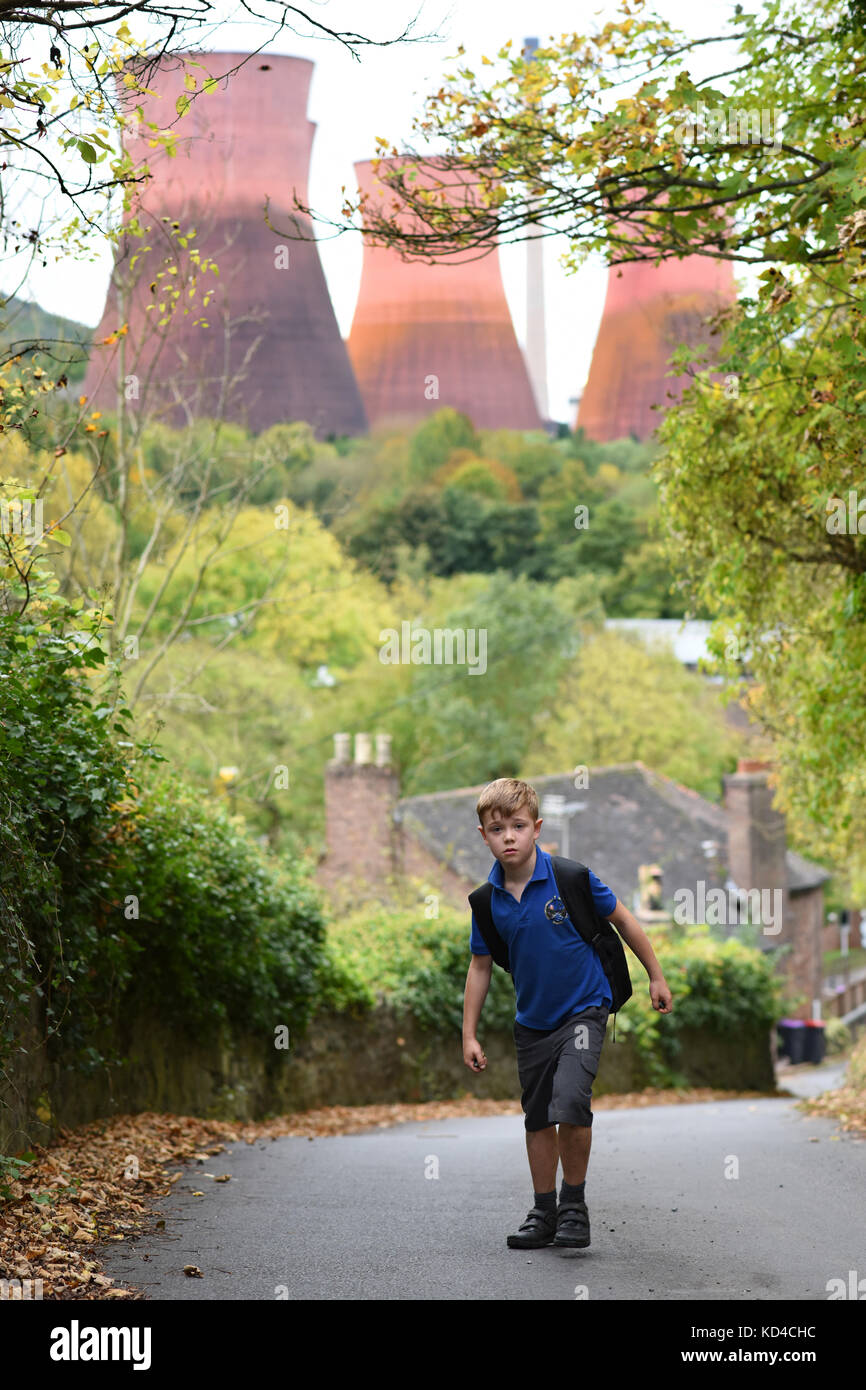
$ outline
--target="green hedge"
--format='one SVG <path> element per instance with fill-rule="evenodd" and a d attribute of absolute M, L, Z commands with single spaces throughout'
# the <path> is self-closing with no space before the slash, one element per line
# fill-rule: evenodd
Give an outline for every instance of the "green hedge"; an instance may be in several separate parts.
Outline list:
<path fill-rule="evenodd" d="M 679 1068 L 683 1033 L 698 1030 L 722 1038 L 770 1030 L 781 1013 L 782 988 L 769 957 L 757 947 L 734 938 L 720 940 L 706 925 L 650 930 L 653 947 L 673 996 L 673 1011 L 665 1016 L 652 1009 L 645 969 L 630 950 L 626 950 L 634 994 L 616 1021 L 617 1035 L 633 1038 L 652 1084 L 665 1087 L 686 1085 L 686 1078 Z"/>
<path fill-rule="evenodd" d="M 240 820 L 209 804 L 177 778 L 169 775 L 141 795 L 126 822 L 113 878 L 114 894 L 109 920 L 127 941 L 134 958 L 133 974 L 125 994 L 125 1008 L 154 1010 L 177 1029 L 197 1035 L 226 1021 L 240 1029 L 270 1033 L 280 1024 L 289 1025 L 293 1034 L 303 1032 L 320 998 L 320 978 L 326 966 L 325 927 L 317 895 L 303 867 L 275 860 L 247 835 Z"/>
<path fill-rule="evenodd" d="M 154 770 L 166 761 L 151 745 L 136 741 L 129 712 L 115 697 L 120 673 L 109 668 L 97 634 L 107 617 L 96 604 L 88 610 L 59 596 L 44 554 L 14 538 L 6 544 L 17 563 L 0 572 L 0 1026 L 0 1069 L 24 1051 L 23 1032 L 35 998 L 41 1014 L 38 1044 L 63 1069 L 86 1073 L 117 1057 L 118 1022 L 144 1005 L 182 1032 L 216 1031 L 224 1020 L 249 1031 L 286 1025 L 301 1034 L 316 1006 L 335 992 L 348 999 L 353 991 L 328 953 L 321 910 L 304 868 L 268 856 L 241 826 L 167 772 Z"/>
<path fill-rule="evenodd" d="M 379 999 L 387 999 L 397 1011 L 411 1015 L 423 1026 L 436 1033 L 461 1033 L 463 996 L 469 960 L 469 915 L 448 907 L 441 907 L 438 917 L 427 919 L 423 905 L 395 910 L 365 907 L 329 925 L 328 938 L 333 959 L 346 989 L 351 979 L 352 994 L 333 993 L 331 1006 L 341 1009 L 360 1003 L 370 1009 Z M 495 968 L 482 1017 L 488 1027 L 500 1029 L 510 1028 L 514 1015 L 514 990 L 510 977 Z"/>
<path fill-rule="evenodd" d="M 45 577 L 35 566 L 29 581 L 37 600 L 21 612 L 0 612 L 0 761 L 3 771 L 0 793 L 0 1062 L 18 1050 L 21 1027 L 34 993 L 43 1005 L 46 1034 L 56 1040 L 62 1030 L 64 1055 L 84 1064 L 97 1056 L 88 1042 L 128 972 L 128 953 L 115 933 L 99 934 L 96 923 L 110 886 L 110 832 L 118 817 L 112 807 L 127 794 L 130 760 L 119 744 L 128 741 L 125 710 L 112 711 L 94 698 L 86 674 L 105 660 L 98 645 L 85 646 L 87 625 L 71 605 L 51 600 Z M 138 757 L 145 762 L 150 752 L 142 748 Z M 82 638 L 69 636 L 74 623 Z"/>
<path fill-rule="evenodd" d="M 668 1086 L 686 1084 L 679 1067 L 682 1032 L 695 1029 L 728 1037 L 732 1032 L 770 1030 L 780 1013 L 780 989 L 770 961 L 761 951 L 736 939 L 716 940 L 707 927 L 687 927 L 671 935 L 669 928 L 652 932 L 654 947 L 674 996 L 674 1010 L 663 1016 L 652 1009 L 645 969 L 629 949 L 625 950 L 635 993 L 616 1018 L 617 1039 L 629 1036 L 653 1085 Z M 453 1037 L 461 1033 L 465 982 L 469 961 L 469 914 L 446 907 L 436 919 L 426 920 L 422 906 L 393 912 L 360 910 L 328 928 L 332 952 L 346 979 L 352 977 L 357 994 L 365 994 L 368 1006 L 383 996 L 434 1033 Z M 511 1030 L 515 1008 L 512 979 L 495 965 L 478 1032 Z"/>

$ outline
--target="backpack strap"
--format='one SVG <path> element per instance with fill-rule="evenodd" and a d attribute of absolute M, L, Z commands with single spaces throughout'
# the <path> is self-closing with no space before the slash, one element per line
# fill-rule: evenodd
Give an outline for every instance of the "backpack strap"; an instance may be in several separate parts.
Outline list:
<path fill-rule="evenodd" d="M 510 973 L 510 967 L 507 946 L 495 926 L 492 914 L 492 884 L 488 881 L 467 896 L 479 930 L 495 963 Z"/>
<path fill-rule="evenodd" d="M 588 945 L 595 946 L 598 933 L 588 933 L 584 926 L 587 907 L 590 911 L 591 920 L 598 921 L 598 915 L 589 883 L 589 870 L 581 862 L 551 855 L 551 861 L 557 886 L 567 909 L 570 921 L 578 933 Z"/>
<path fill-rule="evenodd" d="M 633 993 L 626 957 L 622 942 L 614 926 L 602 917 L 595 905 L 589 880 L 589 870 L 584 864 L 557 856 L 551 856 L 555 879 L 571 921 L 580 935 L 598 954 L 611 990 L 612 1004 L 611 1011 L 614 1016 Z"/>

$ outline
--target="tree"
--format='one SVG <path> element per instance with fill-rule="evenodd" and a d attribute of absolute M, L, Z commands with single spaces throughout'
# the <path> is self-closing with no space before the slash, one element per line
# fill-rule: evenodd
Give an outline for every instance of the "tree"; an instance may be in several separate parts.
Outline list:
<path fill-rule="evenodd" d="M 8 112 L 0 136 L 6 190 L 0 217 L 3 230 L 16 225 L 7 187 L 16 171 L 34 174 L 46 192 L 59 192 L 86 224 L 93 225 L 82 201 L 88 195 L 131 186 L 140 178 L 122 156 L 118 160 L 111 139 L 123 131 L 136 95 L 144 92 L 157 66 L 171 55 L 179 55 L 195 31 L 204 31 L 217 18 L 215 0 L 126 0 L 95 10 L 89 0 L 26 0 L 19 5 L 12 2 L 0 12 L 3 83 L 0 103 Z M 276 0 L 262 0 L 258 7 L 241 0 L 238 8 L 271 28 L 260 47 L 264 47 L 285 30 L 301 34 L 304 24 L 315 34 L 341 43 L 356 60 L 364 47 L 423 41 L 431 35 L 413 36 L 417 15 L 396 35 L 381 39 L 352 30 L 331 28 L 311 11 Z M 202 65 L 190 59 L 186 64 L 188 94 L 171 115 L 179 122 L 197 99 L 216 85 L 194 71 Z M 73 150 L 80 162 L 66 167 L 53 153 L 55 142 L 61 155 Z M 171 122 L 153 134 L 156 143 L 171 144 Z M 24 234 L 38 252 L 43 248 L 38 228 Z M 138 36 L 129 28 L 130 17 L 141 22 Z M 232 72 L 256 55 L 251 53 Z"/>
<path fill-rule="evenodd" d="M 538 720 L 554 695 L 559 676 L 576 647 L 575 626 L 566 591 L 530 582 L 525 576 L 475 575 L 434 585 L 423 617 L 406 613 L 416 624 L 464 632 L 476 667 L 434 664 L 383 667 L 404 697 L 390 718 L 395 754 L 403 770 L 402 785 L 405 796 L 518 775 Z"/>
<path fill-rule="evenodd" d="M 177 432 L 169 446 L 172 461 L 155 474 L 142 465 L 147 416 L 129 408 L 130 392 L 144 399 L 150 374 L 181 313 L 203 314 L 210 296 L 209 277 L 219 268 L 197 249 L 196 233 L 162 218 L 155 230 L 164 259 L 159 270 L 150 262 L 152 332 L 130 349 L 124 312 L 147 264 L 138 192 L 149 171 L 123 151 L 123 134 L 142 112 L 136 105 L 159 63 L 182 48 L 190 31 L 214 17 L 211 0 L 178 4 L 139 0 L 98 10 L 73 0 L 59 7 L 38 1 L 3 10 L 0 99 L 6 114 L 0 137 L 0 231 L 12 256 L 27 246 L 32 261 L 54 246 L 70 257 L 89 254 L 96 240 L 107 239 L 119 248 L 114 275 L 118 298 L 117 328 L 98 346 L 115 348 L 117 410 L 112 433 L 83 397 L 54 424 L 45 416 L 46 394 L 68 387 L 66 371 L 46 371 L 43 362 L 57 355 L 57 344 L 45 336 L 13 341 L 0 368 L 0 433 L 21 430 L 34 446 L 48 489 L 58 478 L 67 485 L 65 517 L 72 517 L 83 498 L 85 514 L 70 524 L 77 540 L 74 557 L 62 575 L 66 593 L 110 592 L 115 621 L 106 639 L 112 650 L 122 649 L 128 636 L 144 637 L 144 629 L 129 633 L 143 571 L 168 543 L 180 555 L 179 534 L 201 538 L 205 516 L 214 528 L 189 592 L 190 612 L 205 569 L 227 539 L 237 512 L 247 497 L 272 493 L 276 459 L 269 440 L 251 468 L 247 440 L 230 477 L 218 473 L 223 410 L 210 410 L 209 439 Z M 272 22 L 272 36 L 307 22 L 314 32 L 343 44 L 357 58 L 364 45 L 417 41 L 414 18 L 396 36 L 380 39 L 330 27 L 311 11 L 266 1 L 257 18 Z M 183 59 L 185 92 L 160 126 L 151 122 L 151 144 L 172 153 L 178 127 L 196 100 L 207 100 L 217 84 L 188 53 Z M 71 471 L 62 461 L 68 450 L 95 444 L 91 476 L 76 478 L 77 494 L 69 487 Z M 181 610 L 174 633 L 162 635 L 160 650 L 151 653 L 131 694 L 134 702 L 170 643 L 184 634 L 186 618 Z M 45 219 L 26 230 L 15 213 L 35 191 Z M 191 422 L 197 411 L 194 399 L 180 395 L 176 403 Z M 151 26 L 146 40 L 130 31 L 130 15 Z M 260 595 L 244 607 L 264 599 L 275 576 L 261 576 Z M 85 535 L 99 530 L 100 549 L 87 549 Z M 124 219 L 118 223 L 111 197 L 119 194 Z M 227 377 L 222 383 L 224 399 L 239 385 Z M 101 504 L 107 504 L 111 516 L 94 518 Z M 143 623 L 153 622 L 159 594 Z"/>
<path fill-rule="evenodd" d="M 661 430 L 664 452 L 656 467 L 668 559 L 684 569 L 680 590 L 690 617 L 697 608 L 720 619 L 714 644 L 724 673 L 737 680 L 750 673 L 749 706 L 773 735 L 779 801 L 802 848 L 835 861 L 858 892 L 866 891 L 866 763 L 858 733 L 864 722 L 863 667 L 866 654 L 864 399 L 863 282 L 866 275 L 866 156 L 862 110 L 866 93 L 866 11 L 860 1 L 816 0 L 809 7 L 771 0 L 755 15 L 736 7 L 728 33 L 691 41 L 636 3 L 594 36 L 569 35 L 527 60 L 504 48 L 478 72 L 460 66 L 430 99 L 416 132 L 444 143 L 445 154 L 418 155 L 380 175 L 396 194 L 393 204 L 363 210 L 369 236 L 410 256 L 434 257 L 474 248 L 483 255 L 498 241 L 565 232 L 572 267 L 592 251 L 603 251 L 611 265 L 700 254 L 761 268 L 760 290 L 717 318 L 724 383 L 703 371 L 707 355 L 678 351 L 671 365 L 696 377 L 691 397 L 667 412 Z M 737 56 L 712 61 L 714 45 L 733 42 Z M 692 76 L 699 60 L 710 75 Z M 344 208 L 346 227 L 358 205 Z"/>
<path fill-rule="evenodd" d="M 831 264 L 838 259 L 837 226 L 859 206 L 865 144 L 859 112 L 866 95 L 866 38 L 860 1 L 815 0 L 807 7 L 784 0 L 768 0 L 761 14 L 747 14 L 737 4 L 728 32 L 692 41 L 636 1 L 622 6 L 623 17 L 592 34 L 569 34 L 528 56 L 513 53 L 510 40 L 492 60 L 484 55 L 478 72 L 458 62 L 428 101 L 413 130 L 420 141 L 437 143 L 436 155 L 410 146 L 406 160 L 378 174 L 396 198 L 347 200 L 339 227 L 348 231 L 360 209 L 370 242 L 391 245 L 407 256 L 433 259 L 472 249 L 487 255 L 498 242 L 565 233 L 573 266 L 594 250 L 603 252 L 612 264 L 698 253 L 745 263 Z M 733 65 L 725 48 L 718 56 L 719 70 L 699 79 L 690 73 L 698 61 L 713 67 L 714 49 L 734 45 Z M 397 146 L 382 138 L 379 152 L 398 155 Z"/>
<path fill-rule="evenodd" d="M 653 469 L 659 483 L 667 553 L 680 571 L 680 589 L 690 606 L 700 605 L 718 621 L 712 644 L 718 669 L 739 685 L 751 711 L 772 734 L 780 801 L 801 849 L 835 863 L 854 894 L 866 893 L 866 763 L 861 732 L 866 714 L 866 468 L 863 401 L 866 396 L 866 357 L 862 345 L 863 213 L 839 228 L 846 260 L 830 274 L 813 275 L 780 297 L 776 277 L 769 275 L 756 299 L 744 299 L 727 345 L 725 387 L 700 372 L 680 404 L 668 412 L 660 431 L 664 451 Z"/>
<path fill-rule="evenodd" d="M 737 755 L 744 756 L 745 740 L 726 726 L 714 694 L 701 676 L 686 671 L 671 652 L 647 651 L 638 637 L 610 631 L 601 631 L 588 635 L 575 661 L 566 668 L 551 707 L 527 758 L 533 776 L 557 773 L 579 765 L 589 767 L 641 760 L 650 770 L 666 775 L 717 802 L 723 773 L 735 771 Z"/>
<path fill-rule="evenodd" d="M 427 480 L 439 469 L 449 462 L 456 449 L 475 451 L 478 442 L 477 435 L 469 417 L 450 407 L 444 407 L 433 414 L 413 432 L 409 449 L 409 473 L 411 478 L 422 482 Z"/>
<path fill-rule="evenodd" d="M 119 237 L 114 205 L 119 197 L 125 214 L 131 214 L 136 192 L 147 176 L 147 164 L 136 165 L 123 147 L 123 132 L 140 117 L 136 107 L 160 63 L 189 46 L 190 37 L 215 23 L 218 6 L 211 0 L 132 0 L 96 7 L 85 0 L 25 0 L 20 5 L 13 2 L 0 7 L 0 104 L 5 110 L 0 132 L 0 219 L 7 283 L 14 273 L 19 289 L 35 260 L 45 265 L 51 252 L 71 258 L 92 255 L 94 243 Z M 254 5 L 242 0 L 239 9 L 269 27 L 260 47 L 265 47 L 282 32 L 310 33 L 340 43 L 358 60 L 364 47 L 423 41 L 431 35 L 416 33 L 417 15 L 395 35 L 379 38 L 350 29 L 331 28 L 314 10 L 270 0 Z M 189 53 L 183 59 L 185 92 L 160 126 L 151 122 L 150 143 L 171 153 L 175 147 L 178 126 L 197 99 L 206 99 L 218 84 Z M 8 360 L 37 352 L 56 357 L 57 342 L 49 335 L 17 338 L 8 349 Z M 143 235 L 133 214 L 123 224 L 125 237 Z M 0 302 L 0 330 L 6 327 L 3 315 L 9 295 Z M 252 53 L 229 71 L 233 72 L 256 55 Z M 23 265 L 15 258 L 27 251 Z"/>
<path fill-rule="evenodd" d="M 114 615 L 105 640 L 111 654 L 136 663 L 128 697 L 134 707 L 170 646 L 187 635 L 208 570 L 221 561 L 239 513 L 277 462 L 267 449 L 256 457 L 248 435 L 217 416 L 194 424 L 195 401 L 179 400 L 191 418 L 186 430 L 159 429 L 160 459 L 156 468 L 147 442 L 159 404 L 154 405 L 146 387 L 179 312 L 186 312 L 191 289 L 195 295 L 199 273 L 208 266 L 193 252 L 175 257 L 178 272 L 161 292 L 166 297 L 132 351 L 125 353 L 123 325 L 108 338 L 117 340 L 117 410 L 113 417 L 89 409 L 83 395 L 76 409 L 59 413 L 56 445 L 46 462 L 43 489 L 57 497 L 65 484 L 67 504 L 63 516 L 74 539 L 67 564 L 59 567 L 65 593 L 84 600 L 98 593 Z M 222 645 L 228 644 L 253 611 L 264 602 L 283 571 L 278 563 L 271 572 L 260 572 L 257 591 L 245 594 L 240 610 L 226 612 Z M 66 453 L 89 455 L 89 468 L 72 467 Z M 229 400 L 234 384 L 226 371 L 219 398 Z M 168 622 L 161 604 L 169 591 L 176 599 Z M 183 599 L 178 599 L 177 570 L 187 575 Z M 136 409 L 123 383 L 135 382 Z M 173 237 L 185 247 L 187 240 L 178 229 Z M 94 511 L 107 512 L 94 528 Z M 128 277 L 127 290 L 134 288 L 135 270 Z"/>

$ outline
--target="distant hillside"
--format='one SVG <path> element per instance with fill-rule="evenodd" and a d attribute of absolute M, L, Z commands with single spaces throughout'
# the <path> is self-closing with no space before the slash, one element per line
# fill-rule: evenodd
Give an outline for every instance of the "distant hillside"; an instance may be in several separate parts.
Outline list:
<path fill-rule="evenodd" d="M 37 355 L 39 363 L 47 371 L 58 374 L 64 369 L 71 386 L 83 380 L 94 330 L 85 325 L 44 310 L 37 304 L 12 296 L 4 301 L 0 296 L 0 350 L 4 359 L 11 349 L 17 350 L 26 348 L 37 342 L 44 344 L 44 351 Z"/>

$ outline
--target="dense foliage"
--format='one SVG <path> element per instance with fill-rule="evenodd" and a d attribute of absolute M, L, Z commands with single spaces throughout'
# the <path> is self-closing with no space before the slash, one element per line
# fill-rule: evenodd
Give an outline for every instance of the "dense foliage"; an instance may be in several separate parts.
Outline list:
<path fill-rule="evenodd" d="M 317 976 L 323 965 L 324 925 L 318 900 L 301 866 L 273 860 L 224 809 L 202 806 L 201 797 L 172 776 L 143 791 L 125 817 L 112 882 L 111 917 L 135 911 L 138 915 L 123 922 L 135 965 L 125 996 L 125 1005 L 155 1012 L 178 1030 L 199 1036 L 225 1020 L 240 1029 L 272 1036 L 277 1023 L 286 1023 L 294 1034 L 303 1032 L 317 1001 Z"/>
<path fill-rule="evenodd" d="M 654 933 L 654 947 L 676 1001 L 673 1013 L 662 1017 L 652 1009 L 645 970 L 631 951 L 626 952 L 635 992 L 616 1020 L 617 1034 L 630 1038 L 650 1083 L 664 1087 L 685 1084 L 680 1067 L 682 1031 L 700 1030 L 719 1037 L 770 1032 L 783 1007 L 779 984 L 770 959 L 752 943 L 734 938 L 720 940 L 705 927 L 697 926 L 680 931 L 668 928 Z M 427 920 L 423 906 L 392 911 L 359 911 L 328 928 L 336 959 L 367 992 L 367 1007 L 384 998 L 435 1034 L 458 1044 L 462 1031 L 463 999 L 469 956 L 467 915 L 441 906 L 437 918 Z M 514 986 L 509 976 L 494 966 L 479 1029 L 482 1039 L 486 1031 L 509 1031 L 514 1017 Z"/>
<path fill-rule="evenodd" d="M 205 803 L 175 776 L 156 777 L 161 755 L 134 737 L 127 709 L 99 701 L 91 675 L 106 664 L 97 634 L 110 615 L 58 597 L 47 557 L 51 537 L 65 534 L 49 527 L 42 543 L 20 535 L 4 535 L 6 558 L 0 619 L 0 757 L 3 769 L 3 814 L 0 818 L 0 992 L 0 1054 L 7 1061 L 30 1023 L 61 1068 L 90 1069 L 111 1055 L 111 1031 L 129 1009 L 149 1009 L 182 1032 L 212 1031 L 224 1020 L 271 1036 L 280 1022 L 302 1033 L 318 999 L 321 975 L 327 966 L 322 915 L 301 863 L 280 863 L 265 853 L 223 809 Z"/>

